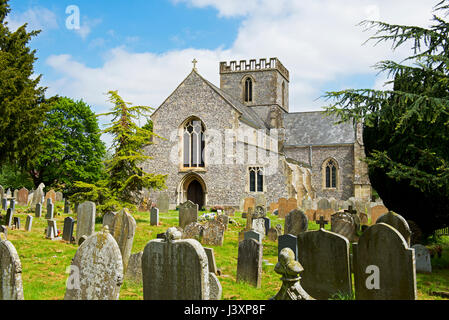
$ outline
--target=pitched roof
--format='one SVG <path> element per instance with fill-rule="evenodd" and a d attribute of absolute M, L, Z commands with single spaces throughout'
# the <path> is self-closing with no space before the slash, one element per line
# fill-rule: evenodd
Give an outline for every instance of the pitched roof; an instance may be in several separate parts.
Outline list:
<path fill-rule="evenodd" d="M 352 122 L 347 122 L 340 124 L 335 124 L 339 119 L 335 116 L 327 116 L 321 111 L 317 111 L 313 112 L 308 112 L 288 113 L 284 114 L 285 140 L 285 146 L 292 146 L 326 145 L 346 144 L 355 143 L 355 130 Z"/>

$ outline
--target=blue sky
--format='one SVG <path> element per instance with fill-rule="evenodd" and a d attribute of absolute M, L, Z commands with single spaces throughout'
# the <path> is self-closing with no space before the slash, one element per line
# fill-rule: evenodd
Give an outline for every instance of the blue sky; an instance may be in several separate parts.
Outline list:
<path fill-rule="evenodd" d="M 399 60 L 411 53 L 405 48 L 392 53 L 388 45 L 361 45 L 371 34 L 355 25 L 366 18 L 394 23 L 428 26 L 432 7 L 438 0 L 307 0 L 246 0 L 161 0 L 157 1 L 135 0 L 123 1 L 87 0 L 10 0 L 11 12 L 8 19 L 11 28 L 16 28 L 25 22 L 29 22 L 29 29 L 43 29 L 42 33 L 32 41 L 31 46 L 37 50 L 36 73 L 43 74 L 42 85 L 48 86 L 47 95 L 57 94 L 87 101 L 98 114 L 109 108 L 104 92 L 116 89 L 128 101 L 157 108 L 187 75 L 192 67 L 191 60 L 196 57 L 200 74 L 219 86 L 218 66 L 220 61 L 260 58 L 278 57 L 290 72 L 290 111 L 320 110 L 326 104 L 320 97 L 327 91 L 349 88 L 381 88 L 385 78 L 370 67 L 377 62 L 388 58 Z M 69 30 L 66 26 L 66 8 L 74 4 L 80 11 L 80 30 Z"/>

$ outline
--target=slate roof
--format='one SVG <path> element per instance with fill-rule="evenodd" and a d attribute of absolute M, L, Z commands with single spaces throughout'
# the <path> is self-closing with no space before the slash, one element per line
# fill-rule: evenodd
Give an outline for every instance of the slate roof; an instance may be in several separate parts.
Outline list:
<path fill-rule="evenodd" d="M 355 130 L 352 122 L 347 122 L 336 125 L 337 117 L 324 115 L 322 111 L 316 111 L 314 112 L 308 112 L 288 113 L 284 114 L 285 140 L 285 146 L 292 146 L 327 145 L 346 144 L 355 143 Z"/>

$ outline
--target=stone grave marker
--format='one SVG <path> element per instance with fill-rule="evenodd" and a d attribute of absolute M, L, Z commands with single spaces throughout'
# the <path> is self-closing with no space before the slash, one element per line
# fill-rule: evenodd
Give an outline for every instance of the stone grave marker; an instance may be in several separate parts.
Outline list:
<path fill-rule="evenodd" d="M 304 212 L 299 209 L 295 209 L 289 213 L 285 218 L 285 222 L 284 233 L 287 234 L 291 234 L 296 236 L 299 234 L 308 230 L 308 219 Z"/>
<path fill-rule="evenodd" d="M 27 189 L 26 188 L 22 188 L 18 191 L 17 198 L 18 204 L 22 206 L 27 206 L 28 202 L 28 195 L 29 193 Z"/>
<path fill-rule="evenodd" d="M 42 215 L 42 205 L 41 203 L 37 203 L 35 209 L 35 216 L 36 218 L 40 218 Z"/>
<path fill-rule="evenodd" d="M 262 193 L 258 193 L 255 198 L 255 208 L 259 206 L 260 206 L 266 211 L 267 204 L 267 200 L 264 194 Z"/>
<path fill-rule="evenodd" d="M 259 233 L 263 239 L 266 233 L 265 228 L 265 220 L 262 218 L 255 218 L 257 219 L 252 219 L 252 223 L 251 230 L 253 230 Z"/>
<path fill-rule="evenodd" d="M 131 253 L 134 238 L 136 230 L 136 222 L 132 215 L 129 213 L 128 209 L 124 208 L 118 213 L 115 216 L 113 224 L 114 229 L 111 233 L 114 238 L 119 246 L 123 261 L 123 272 L 126 273 L 128 263 Z"/>
<path fill-rule="evenodd" d="M 419 273 L 430 273 L 432 272 L 431 259 L 429 250 L 424 246 L 420 244 L 416 244 L 411 247 L 415 250 L 416 268 L 416 272 Z"/>
<path fill-rule="evenodd" d="M 409 248 L 404 238 L 396 229 L 385 223 L 379 223 L 371 226 L 363 233 L 358 242 L 353 244 L 353 259 L 355 288 L 356 300 L 417 300 L 416 275 L 414 249 Z"/>
<path fill-rule="evenodd" d="M 252 197 L 249 197 L 244 199 L 244 206 L 243 211 L 244 213 L 248 213 L 249 208 L 253 208 L 254 211 L 255 207 L 256 199 Z"/>
<path fill-rule="evenodd" d="M 216 274 L 211 272 L 209 272 L 209 291 L 210 291 L 209 295 L 209 299 L 212 300 L 221 300 L 222 294 L 222 287 Z"/>
<path fill-rule="evenodd" d="M 279 204 L 276 202 L 272 203 L 271 202 L 269 209 L 269 210 L 272 214 L 274 211 L 279 209 Z"/>
<path fill-rule="evenodd" d="M 262 218 L 266 217 L 266 212 L 265 207 L 261 206 L 256 206 L 254 210 L 253 218 Z"/>
<path fill-rule="evenodd" d="M 159 210 L 160 213 L 168 213 L 169 211 L 169 197 L 167 192 L 161 192 L 156 202 L 156 206 Z"/>
<path fill-rule="evenodd" d="M 224 209 L 224 213 L 229 216 L 235 216 L 235 211 L 234 207 L 230 206 L 225 206 Z"/>
<path fill-rule="evenodd" d="M 31 215 L 27 215 L 25 229 L 28 232 L 30 232 L 32 228 L 33 216 Z"/>
<path fill-rule="evenodd" d="M 263 237 L 260 233 L 254 230 L 249 230 L 251 231 L 244 232 L 243 236 L 244 234 L 243 240 L 253 239 L 261 243 L 262 243 Z"/>
<path fill-rule="evenodd" d="M 57 228 L 56 221 L 52 219 L 48 219 L 47 222 L 47 227 L 46 238 L 49 239 L 54 240 L 58 238 L 58 232 Z"/>
<path fill-rule="evenodd" d="M 54 203 L 58 202 L 62 202 L 63 200 L 63 193 L 59 191 L 55 193 L 55 200 L 56 202 Z"/>
<path fill-rule="evenodd" d="M 54 204 L 52 202 L 51 198 L 48 198 L 47 201 L 47 212 L 45 217 L 47 220 L 55 218 L 54 217 Z"/>
<path fill-rule="evenodd" d="M 297 237 L 293 235 L 289 234 L 286 234 L 278 236 L 278 256 L 284 247 L 285 248 L 289 248 L 294 252 L 296 260 L 298 259 L 298 246 Z"/>
<path fill-rule="evenodd" d="M 263 248 L 262 243 L 257 241 L 253 239 L 246 239 L 239 243 L 238 253 L 237 272 L 237 282 L 246 282 L 253 286 L 257 288 L 261 287 L 262 266 Z"/>
<path fill-rule="evenodd" d="M 10 241 L 6 240 L 0 242 L 0 269 L 2 273 L 0 280 L 0 300 L 24 300 L 23 288 L 22 281 L 22 267 L 20 259 L 14 246 Z"/>
<path fill-rule="evenodd" d="M 65 199 L 64 202 L 64 213 L 66 214 L 70 214 L 70 201 L 67 199 Z"/>
<path fill-rule="evenodd" d="M 179 226 L 184 229 L 186 226 L 193 222 L 199 221 L 198 220 L 198 204 L 193 203 L 193 202 L 189 200 L 179 205 Z"/>
<path fill-rule="evenodd" d="M 288 200 L 285 198 L 279 198 L 278 203 L 278 217 L 281 218 L 285 218 L 285 216 L 289 213 L 288 208 Z"/>
<path fill-rule="evenodd" d="M 71 217 L 66 217 L 64 220 L 63 233 L 62 237 L 64 241 L 66 241 L 70 243 L 74 242 L 73 235 L 75 220 Z"/>
<path fill-rule="evenodd" d="M 21 229 L 20 218 L 18 217 L 14 217 L 13 223 L 14 227 L 14 229 L 19 230 Z"/>
<path fill-rule="evenodd" d="M 15 199 L 13 198 L 11 199 L 10 200 L 10 207 L 14 213 L 15 211 Z"/>
<path fill-rule="evenodd" d="M 56 192 L 52 189 L 46 193 L 45 197 L 45 201 L 46 203 L 48 199 L 51 199 L 52 203 L 52 204 L 56 204 Z"/>
<path fill-rule="evenodd" d="M 79 243 L 79 239 L 84 235 L 88 237 L 93 234 L 95 230 L 95 226 L 96 206 L 94 202 L 88 201 L 78 205 L 77 212 L 76 243 Z"/>
<path fill-rule="evenodd" d="M 340 235 L 321 228 L 320 230 L 301 233 L 298 237 L 298 260 L 304 268 L 302 275 L 301 284 L 305 291 L 317 300 L 327 300 L 334 297 L 339 293 L 348 296 L 352 296 L 352 282 L 350 266 L 349 249 L 349 243 L 348 239 Z"/>
<path fill-rule="evenodd" d="M 371 224 L 375 224 L 376 223 L 378 218 L 383 215 L 389 212 L 389 211 L 385 206 L 381 205 L 378 205 L 371 208 Z"/>
<path fill-rule="evenodd" d="M 271 226 L 271 222 L 270 218 L 266 217 L 262 218 L 264 220 L 265 230 L 265 235 L 267 235 L 269 230 L 270 230 Z"/>
<path fill-rule="evenodd" d="M 45 196 L 43 195 L 45 195 L 43 190 L 45 186 L 42 182 L 38 187 L 33 193 L 33 200 L 31 206 L 34 207 L 35 207 L 37 203 L 39 203 L 43 204 L 42 198 Z"/>
<path fill-rule="evenodd" d="M 397 230 L 399 231 L 406 241 L 409 247 L 410 246 L 411 232 L 410 228 L 407 222 L 402 216 L 391 211 L 381 216 L 377 219 L 376 223 L 385 223 L 391 226 Z"/>
<path fill-rule="evenodd" d="M 18 198 L 18 190 L 14 190 L 13 194 L 13 198 L 16 199 Z"/>
<path fill-rule="evenodd" d="M 325 198 L 322 198 L 318 200 L 317 205 L 316 215 L 316 219 L 321 216 L 324 216 L 325 219 L 329 221 L 331 220 L 331 216 L 334 212 L 329 201 Z"/>
<path fill-rule="evenodd" d="M 109 229 L 111 233 L 113 232 L 114 228 L 114 219 L 117 213 L 118 212 L 108 212 L 103 215 L 102 227 L 107 226 L 108 226 Z"/>
<path fill-rule="evenodd" d="M 207 221 L 205 225 L 204 226 L 203 234 L 202 243 L 206 245 L 221 246 L 223 245 L 225 226 L 220 222 L 216 220 L 210 220 L 212 221 Z"/>
<path fill-rule="evenodd" d="M 203 234 L 204 230 L 204 226 L 198 222 L 192 222 L 184 228 L 183 232 L 182 239 L 194 239 L 200 242 L 202 241 Z"/>
<path fill-rule="evenodd" d="M 343 211 L 339 211 L 331 216 L 331 231 L 335 233 L 339 234 L 347 238 L 350 243 L 354 242 L 358 239 L 356 232 L 356 224 L 352 215 L 348 213 Z"/>
<path fill-rule="evenodd" d="M 67 282 L 67 287 L 64 300 L 118 300 L 121 286 L 123 281 L 124 274 L 121 254 L 117 243 L 108 230 L 106 225 L 103 230 L 88 237 L 79 247 L 72 261 L 71 268 L 71 273 Z"/>
<path fill-rule="evenodd" d="M 159 225 L 159 209 L 156 207 L 151 207 L 150 212 L 150 224 L 151 226 L 155 226 Z"/>
<path fill-rule="evenodd" d="M 204 247 L 208 260 L 209 272 L 216 274 L 218 273 L 218 269 L 217 268 L 215 259 L 214 252 L 213 248 L 210 248 Z"/>
<path fill-rule="evenodd" d="M 128 266 L 127 270 L 125 274 L 127 279 L 131 279 L 133 281 L 137 283 L 142 283 L 142 259 L 143 251 L 139 252 L 131 255 L 129 259 Z"/>
<path fill-rule="evenodd" d="M 181 234 L 174 228 L 169 228 L 164 239 L 150 240 L 143 251 L 142 262 L 143 292 L 144 300 L 209 300 L 210 296 L 208 259 L 205 250 L 199 242 L 193 239 L 180 240 Z"/>
<path fill-rule="evenodd" d="M 14 214 L 12 210 L 10 209 L 12 208 L 8 208 L 7 211 L 5 218 L 5 222 L 4 224 L 9 228 L 11 228 L 13 224 L 13 216 Z"/>
<path fill-rule="evenodd" d="M 270 228 L 268 231 L 267 236 L 268 240 L 273 241 L 271 242 L 275 242 L 277 241 L 279 236 L 281 235 L 276 228 Z"/>
<path fill-rule="evenodd" d="M 222 223 L 225 227 L 225 231 L 227 230 L 229 223 L 229 216 L 228 216 L 224 214 L 219 214 L 216 218 L 216 220 Z"/>
<path fill-rule="evenodd" d="M 8 199 L 4 198 L 2 200 L 2 210 L 6 210 L 5 211 L 8 209 L 7 200 Z"/>

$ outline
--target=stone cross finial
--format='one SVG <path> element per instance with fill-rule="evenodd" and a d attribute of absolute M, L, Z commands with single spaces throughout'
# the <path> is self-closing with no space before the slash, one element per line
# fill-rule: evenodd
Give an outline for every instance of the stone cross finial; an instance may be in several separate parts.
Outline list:
<path fill-rule="evenodd" d="M 328 221 L 324 220 L 324 217 L 322 216 L 320 216 L 320 218 L 316 223 L 320 225 L 320 229 L 323 228 L 324 230 L 325 225 L 328 224 Z"/>
<path fill-rule="evenodd" d="M 198 62 L 195 57 L 192 62 L 193 64 L 193 69 L 196 70 L 196 65 Z"/>

